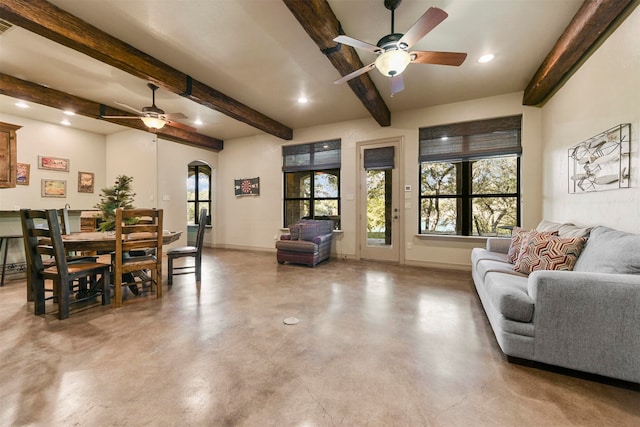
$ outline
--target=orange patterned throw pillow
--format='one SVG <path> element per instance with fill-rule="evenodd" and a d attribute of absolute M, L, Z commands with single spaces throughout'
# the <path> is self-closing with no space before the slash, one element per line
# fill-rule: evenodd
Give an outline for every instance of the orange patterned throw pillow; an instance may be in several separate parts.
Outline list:
<path fill-rule="evenodd" d="M 521 252 L 515 265 L 513 270 L 523 273 L 528 274 L 534 271 L 543 270 L 562 270 L 571 271 L 587 239 L 582 237 L 570 238 L 564 238 L 551 236 L 537 235 L 529 235 L 522 243 Z"/>
<path fill-rule="evenodd" d="M 522 228 L 515 226 L 512 231 L 511 242 L 508 252 L 508 261 L 513 264 L 516 264 L 517 261 L 521 252 L 522 243 L 527 236 L 534 234 L 548 237 L 558 235 L 557 231 L 545 231 L 543 232 L 535 230 L 526 230 Z"/>

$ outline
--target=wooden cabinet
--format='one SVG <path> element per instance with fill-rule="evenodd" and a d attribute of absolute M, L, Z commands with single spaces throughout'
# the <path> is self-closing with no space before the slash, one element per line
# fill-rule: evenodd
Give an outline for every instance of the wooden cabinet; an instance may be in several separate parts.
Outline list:
<path fill-rule="evenodd" d="M 17 152 L 17 140 L 16 131 L 22 127 L 20 126 L 0 122 L 0 188 L 11 188 L 16 187 L 16 174 Z"/>

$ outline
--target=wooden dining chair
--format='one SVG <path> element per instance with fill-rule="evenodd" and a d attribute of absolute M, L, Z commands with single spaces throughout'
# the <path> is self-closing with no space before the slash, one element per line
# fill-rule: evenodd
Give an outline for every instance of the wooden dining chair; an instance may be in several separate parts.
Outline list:
<path fill-rule="evenodd" d="M 58 218 L 60 225 L 60 230 L 62 235 L 66 235 L 71 234 L 68 208 L 57 209 Z M 87 261 L 92 262 L 97 262 L 98 257 L 93 255 L 85 255 L 67 251 L 67 258 L 66 256 L 67 263 L 83 262 Z M 29 286 L 27 286 L 27 302 L 33 302 L 34 300 L 33 289 Z M 45 268 L 55 265 L 55 258 L 50 258 L 48 259 L 42 259 Z M 34 220 L 34 225 L 41 228 L 44 227 L 48 228 L 45 218 L 35 218 L 40 221 L 37 225 Z M 27 269 L 27 283 L 31 283 L 31 275 L 29 269 Z"/>
<path fill-rule="evenodd" d="M 168 267 L 168 285 L 172 285 L 174 275 L 191 274 L 195 273 L 195 279 L 198 283 L 201 279 L 201 258 L 204 235 L 207 221 L 207 209 L 201 209 L 200 214 L 195 246 L 190 246 L 174 248 L 167 251 Z M 174 267 L 174 260 L 180 258 L 184 258 L 187 257 L 191 257 L 195 258 L 195 264 L 193 265 Z"/>
<path fill-rule="evenodd" d="M 102 305 L 110 304 L 110 264 L 87 261 L 67 262 L 67 254 L 64 247 L 58 214 L 56 210 L 39 210 L 21 209 L 20 213 L 24 240 L 28 273 L 28 287 L 33 290 L 34 310 L 35 315 L 45 314 L 45 303 L 47 299 L 53 299 L 58 305 L 58 319 L 64 319 L 68 317 L 70 304 L 95 298 L 100 294 Z M 45 298 L 45 280 L 51 280 L 53 284 L 51 298 Z M 55 261 L 52 266 L 46 264 L 43 256 L 52 257 Z M 36 226 L 36 219 L 46 220 L 46 227 Z M 71 295 L 74 290 L 78 291 L 74 300 L 71 302 Z M 42 242 L 46 237 L 47 243 Z"/>
<path fill-rule="evenodd" d="M 155 290 L 156 298 L 162 298 L 162 273 L 163 209 L 127 209 L 117 208 L 116 213 L 116 227 L 114 263 L 114 303 L 116 307 L 122 306 L 122 287 L 132 285 L 123 281 L 123 275 L 143 271 L 150 271 L 149 279 L 145 284 L 150 286 L 151 290 Z M 129 256 L 130 252 L 140 253 L 140 256 Z"/>

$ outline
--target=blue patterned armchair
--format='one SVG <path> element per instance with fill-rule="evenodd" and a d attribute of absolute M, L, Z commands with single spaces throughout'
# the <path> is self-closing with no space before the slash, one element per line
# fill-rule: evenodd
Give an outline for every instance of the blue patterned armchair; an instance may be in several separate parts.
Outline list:
<path fill-rule="evenodd" d="M 280 240 L 276 242 L 277 256 L 277 260 L 280 265 L 286 262 L 304 264 L 313 267 L 320 262 L 330 258 L 334 224 L 332 220 L 300 220 L 289 227 L 290 234 L 285 234 L 281 236 Z"/>

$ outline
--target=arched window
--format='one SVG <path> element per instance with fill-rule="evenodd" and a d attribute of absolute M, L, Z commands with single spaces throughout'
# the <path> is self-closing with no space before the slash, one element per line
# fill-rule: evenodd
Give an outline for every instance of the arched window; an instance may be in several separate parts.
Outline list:
<path fill-rule="evenodd" d="M 187 191 L 187 206 L 188 224 L 198 224 L 199 220 L 199 213 L 202 208 L 206 209 L 208 214 L 207 219 L 207 225 L 211 225 L 212 199 L 212 178 L 211 167 L 205 163 L 200 161 L 193 161 L 188 166 Z"/>

